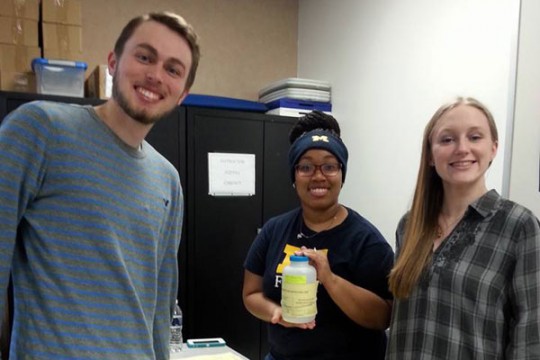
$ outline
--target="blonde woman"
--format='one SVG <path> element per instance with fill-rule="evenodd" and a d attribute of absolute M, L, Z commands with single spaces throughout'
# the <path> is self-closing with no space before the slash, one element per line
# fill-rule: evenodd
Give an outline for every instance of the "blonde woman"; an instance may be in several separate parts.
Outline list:
<path fill-rule="evenodd" d="M 485 174 L 497 153 L 498 141 L 497 129 L 491 113 L 484 105 L 472 98 L 460 98 L 439 108 L 425 128 L 420 167 L 412 207 L 399 223 L 397 231 L 397 259 L 389 280 L 395 299 L 390 331 L 387 359 L 411 360 L 434 359 L 540 359 L 540 225 L 538 219 L 527 209 L 502 197 L 494 190 L 488 190 L 485 181 Z"/>

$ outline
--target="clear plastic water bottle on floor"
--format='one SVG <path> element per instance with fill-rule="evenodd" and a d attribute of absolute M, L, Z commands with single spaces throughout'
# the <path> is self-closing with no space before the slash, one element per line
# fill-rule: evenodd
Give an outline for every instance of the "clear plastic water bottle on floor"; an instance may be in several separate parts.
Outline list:
<path fill-rule="evenodd" d="M 171 326 L 170 348 L 171 352 L 177 352 L 181 351 L 183 342 L 182 329 L 183 320 L 182 317 L 182 311 L 178 303 L 178 300 L 176 300 Z"/>

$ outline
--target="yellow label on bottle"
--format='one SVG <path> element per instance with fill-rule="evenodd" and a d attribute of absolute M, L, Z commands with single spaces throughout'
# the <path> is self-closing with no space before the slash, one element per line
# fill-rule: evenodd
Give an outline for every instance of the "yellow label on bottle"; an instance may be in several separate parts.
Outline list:
<path fill-rule="evenodd" d="M 301 317 L 315 315 L 317 312 L 316 301 L 316 297 L 318 282 L 307 284 L 302 284 L 286 283 L 284 282 L 282 286 L 282 297 L 281 302 L 283 313 L 291 317 Z M 300 277 L 299 275 L 294 277 Z"/>
<path fill-rule="evenodd" d="M 283 283 L 294 284 L 306 284 L 307 280 L 306 276 L 304 275 L 285 275 L 283 281 L 285 282 Z"/>

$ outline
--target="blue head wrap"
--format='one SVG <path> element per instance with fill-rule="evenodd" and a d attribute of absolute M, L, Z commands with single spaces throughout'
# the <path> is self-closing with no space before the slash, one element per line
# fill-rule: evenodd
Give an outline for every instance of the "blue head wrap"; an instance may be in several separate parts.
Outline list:
<path fill-rule="evenodd" d="M 307 151 L 311 149 L 319 149 L 326 150 L 333 154 L 342 165 L 342 180 L 344 183 L 347 168 L 348 152 L 347 148 L 340 138 L 331 131 L 320 129 L 316 129 L 303 134 L 294 141 L 289 150 L 288 158 L 289 162 L 291 179 L 294 184 L 295 180 L 295 166 L 298 162 L 301 156 Z"/>

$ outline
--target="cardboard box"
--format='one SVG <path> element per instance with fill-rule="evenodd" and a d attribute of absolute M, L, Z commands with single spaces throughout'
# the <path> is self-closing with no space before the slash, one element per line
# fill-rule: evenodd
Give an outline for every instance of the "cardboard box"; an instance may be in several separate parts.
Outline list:
<path fill-rule="evenodd" d="M 29 47 L 12 45 L 4 44 L 0 44 L 0 70 L 4 71 L 23 72 L 33 71 L 31 64 L 33 59 L 41 56 L 41 49 L 38 47 Z"/>
<path fill-rule="evenodd" d="M 84 57 L 78 52 L 74 52 L 56 49 L 52 49 L 54 50 L 44 50 L 43 53 L 43 57 L 45 58 L 61 60 L 76 61 L 84 61 Z"/>
<path fill-rule="evenodd" d="M 0 16 L 17 17 L 17 18 L 30 19 L 37 21 L 39 20 L 39 0 L 0 0 Z"/>
<path fill-rule="evenodd" d="M 38 21 L 13 17 L 0 16 L 0 43 L 7 44 L 30 46 L 38 46 Z"/>
<path fill-rule="evenodd" d="M 52 23 L 82 26 L 81 5 L 81 0 L 42 0 L 42 21 L 46 23 Z"/>
<path fill-rule="evenodd" d="M 109 99 L 112 95 L 112 76 L 109 74 L 107 65 L 98 65 L 92 72 L 87 79 L 85 84 L 86 92 L 86 96 L 95 98 L 104 99 Z"/>
<path fill-rule="evenodd" d="M 16 72 L 0 70 L 0 90 L 5 91 L 10 91 L 32 93 L 36 92 L 36 86 L 35 77 L 34 73 L 30 72 Z"/>
<path fill-rule="evenodd" d="M 77 61 L 81 61 L 83 58 L 82 43 L 82 28 L 79 26 L 42 23 L 43 47 L 43 54 L 45 58 L 54 59 L 63 59 Z"/>

